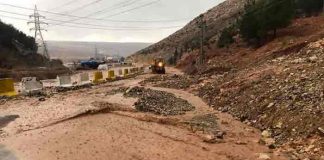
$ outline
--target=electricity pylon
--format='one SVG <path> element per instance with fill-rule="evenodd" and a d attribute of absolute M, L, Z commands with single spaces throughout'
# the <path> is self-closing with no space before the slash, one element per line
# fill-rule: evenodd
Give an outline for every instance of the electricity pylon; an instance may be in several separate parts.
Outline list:
<path fill-rule="evenodd" d="M 28 22 L 28 24 L 34 24 L 34 27 L 29 29 L 31 30 L 29 31 L 35 31 L 34 38 L 35 38 L 35 42 L 38 46 L 37 49 L 37 53 L 42 54 L 45 58 L 50 59 L 50 55 L 49 55 L 46 43 L 44 40 L 42 33 L 42 31 L 48 31 L 41 26 L 46 25 L 48 25 L 49 24 L 44 22 L 40 19 L 45 19 L 45 17 L 39 14 L 36 4 L 35 6 L 34 12 L 31 16 L 30 14 L 31 21 Z"/>

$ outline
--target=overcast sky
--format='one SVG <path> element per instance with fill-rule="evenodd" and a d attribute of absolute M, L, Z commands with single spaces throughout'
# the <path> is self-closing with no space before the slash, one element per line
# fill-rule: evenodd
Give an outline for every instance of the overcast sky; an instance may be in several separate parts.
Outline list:
<path fill-rule="evenodd" d="M 40 14 L 46 16 L 47 20 L 44 20 L 49 24 L 47 28 L 48 32 L 44 32 L 44 36 L 46 40 L 70 41 L 90 41 L 121 42 L 156 42 L 164 38 L 179 29 L 195 17 L 220 3 L 225 0 L 9 0 L 0 0 L 0 20 L 13 25 L 17 28 L 30 35 L 34 33 L 28 30 L 33 25 L 28 25 L 25 19 L 29 19 L 28 15 L 32 14 L 33 10 L 27 10 L 33 8 L 36 3 Z M 8 4 L 27 8 L 27 9 L 22 9 L 2 4 Z M 51 14 L 52 12 L 61 14 Z M 50 13 L 42 11 L 49 11 Z M 68 15 L 77 16 L 72 17 Z M 19 18 L 19 20 L 12 18 Z"/>

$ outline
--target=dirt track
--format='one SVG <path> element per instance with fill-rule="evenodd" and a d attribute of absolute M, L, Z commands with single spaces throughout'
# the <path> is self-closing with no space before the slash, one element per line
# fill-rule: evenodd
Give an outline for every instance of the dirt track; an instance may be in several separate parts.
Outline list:
<path fill-rule="evenodd" d="M 63 160 L 82 159 L 86 160 L 93 159 L 186 159 L 212 159 L 223 160 L 230 159 L 234 160 L 247 159 L 251 160 L 258 159 L 261 153 L 265 153 L 274 159 L 286 159 L 279 153 L 274 153 L 266 147 L 258 144 L 261 133 L 257 130 L 246 125 L 236 120 L 229 115 L 214 111 L 199 98 L 185 91 L 163 88 L 145 87 L 175 94 L 178 97 L 186 100 L 196 107 L 196 111 L 188 112 L 184 115 L 163 117 L 148 113 L 132 112 L 136 98 L 124 98 L 122 93 L 111 95 L 107 93 L 122 86 L 138 86 L 140 82 L 152 75 L 144 75 L 131 79 L 103 84 L 90 89 L 85 89 L 58 94 L 41 102 L 36 98 L 23 98 L 16 100 L 12 100 L 4 104 L 0 105 L 0 116 L 17 115 L 20 116 L 1 129 L 0 152 L 0 159 L 13 160 L 17 159 L 28 160 L 44 160 L 65 159 Z M 201 132 L 195 132 L 185 127 L 171 123 L 159 123 L 161 119 L 173 119 L 181 121 L 186 121 L 194 116 L 206 114 L 209 113 L 214 113 L 218 118 L 220 130 L 227 132 L 221 143 L 212 144 L 203 142 L 205 134 Z M 74 116 L 94 108 L 93 102 L 109 102 L 119 107 L 128 108 L 128 110 L 108 113 L 100 113 L 73 118 Z M 171 73 L 179 73 L 178 71 L 171 69 Z"/>

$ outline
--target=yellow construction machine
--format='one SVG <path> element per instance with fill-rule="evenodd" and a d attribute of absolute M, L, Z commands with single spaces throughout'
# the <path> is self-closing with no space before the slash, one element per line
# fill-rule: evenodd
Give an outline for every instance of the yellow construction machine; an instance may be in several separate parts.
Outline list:
<path fill-rule="evenodd" d="M 151 68 L 153 74 L 164 74 L 166 73 L 165 66 L 165 62 L 163 58 L 157 58 L 155 59 L 154 59 L 152 64 L 150 68 Z"/>

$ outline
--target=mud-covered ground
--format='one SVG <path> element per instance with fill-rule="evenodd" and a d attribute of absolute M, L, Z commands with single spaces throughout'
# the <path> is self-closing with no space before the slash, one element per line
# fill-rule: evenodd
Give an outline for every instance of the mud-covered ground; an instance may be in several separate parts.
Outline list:
<path fill-rule="evenodd" d="M 0 159 L 48 160 L 61 159 L 67 160 L 76 159 L 183 159 L 218 159 L 222 160 L 241 159 L 286 159 L 286 155 L 259 143 L 261 132 L 237 120 L 225 113 L 221 113 L 212 109 L 198 97 L 186 91 L 145 85 L 141 90 L 147 93 L 141 96 L 126 96 L 135 88 L 142 86 L 138 83 L 153 75 L 143 75 L 132 78 L 64 92 L 59 92 L 43 99 L 36 97 L 21 97 L 4 101 L 0 105 L 0 116 L 4 118 L 1 133 Z M 174 103 L 181 107 L 186 106 L 190 108 L 180 114 L 156 114 L 136 109 L 136 103 L 146 94 L 155 97 L 154 103 L 151 103 L 152 99 L 142 99 L 149 109 L 157 102 L 155 107 L 170 108 L 171 103 L 163 103 L 172 97 Z M 162 95 L 168 97 L 161 100 L 156 97 Z M 14 117 L 9 115 L 18 115 Z"/>

